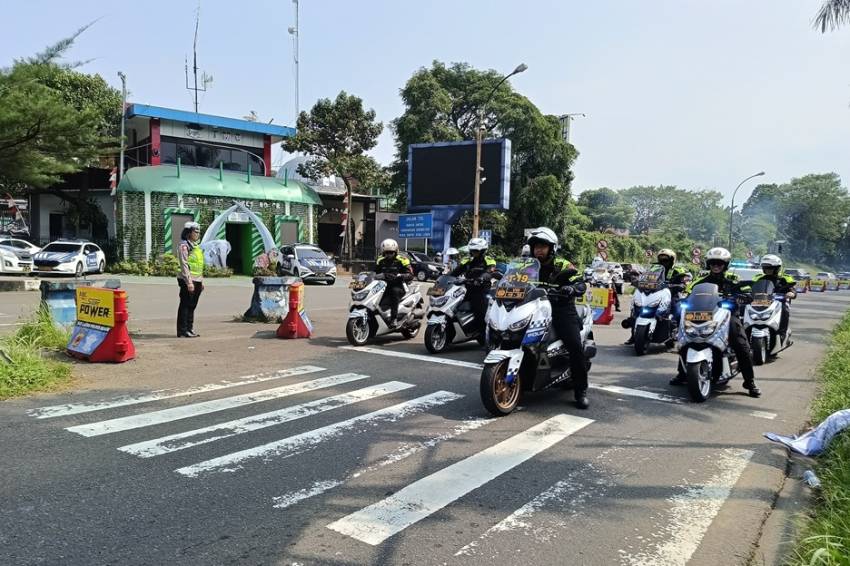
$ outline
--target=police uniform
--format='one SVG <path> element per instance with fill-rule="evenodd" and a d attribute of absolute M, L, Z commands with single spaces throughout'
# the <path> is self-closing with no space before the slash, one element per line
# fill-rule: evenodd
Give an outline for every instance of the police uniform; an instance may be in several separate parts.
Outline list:
<path fill-rule="evenodd" d="M 451 273 L 452 277 L 464 276 L 476 270 L 481 270 L 480 281 L 481 285 L 467 285 L 467 291 L 466 298 L 469 302 L 477 324 L 479 331 L 484 332 L 484 323 L 488 302 L 487 292 L 490 286 L 491 275 L 495 270 L 496 266 L 496 262 L 492 257 L 482 254 L 476 257 L 469 257 L 464 259 L 459 266 L 454 269 Z"/>
<path fill-rule="evenodd" d="M 182 337 L 194 335 L 194 313 L 203 290 L 204 254 L 198 243 L 183 239 L 178 246 L 178 257 L 181 271 L 178 277 L 179 291 L 179 303 L 177 317 L 177 336 Z M 191 281 L 193 288 L 190 292 L 188 286 Z"/>
<path fill-rule="evenodd" d="M 375 272 L 378 274 L 391 275 L 397 275 L 397 277 L 391 278 L 386 278 L 387 287 L 381 302 L 381 308 L 390 308 L 390 322 L 393 326 L 397 321 L 398 315 L 398 306 L 405 293 L 404 286 L 404 282 L 412 279 L 413 273 L 410 261 L 406 258 L 396 254 L 393 258 L 389 258 L 382 256 L 377 259 Z"/>

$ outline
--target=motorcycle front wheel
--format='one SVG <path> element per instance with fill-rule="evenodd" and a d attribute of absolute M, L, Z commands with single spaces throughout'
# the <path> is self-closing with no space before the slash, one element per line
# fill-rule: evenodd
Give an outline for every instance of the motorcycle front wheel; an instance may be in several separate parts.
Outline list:
<path fill-rule="evenodd" d="M 756 366 L 764 365 L 767 361 L 767 339 L 760 337 L 751 338 L 751 348 L 753 356 L 753 364 Z"/>
<path fill-rule="evenodd" d="M 507 376 L 508 360 L 503 360 L 497 363 L 485 365 L 482 371 L 480 386 L 480 393 L 483 404 L 490 413 L 497 417 L 507 415 L 514 411 L 518 403 L 520 392 L 520 379 L 518 375 L 510 385 L 505 381 Z"/>
<path fill-rule="evenodd" d="M 711 390 L 711 367 L 707 361 L 699 361 L 701 362 L 688 363 L 686 368 L 687 382 L 689 395 L 694 402 L 699 403 L 705 402 L 709 398 Z"/>
<path fill-rule="evenodd" d="M 350 344 L 354 346 L 362 346 L 366 344 L 369 338 L 370 331 L 368 322 L 366 319 L 358 317 L 349 319 L 346 325 L 346 336 Z"/>
<path fill-rule="evenodd" d="M 650 343 L 649 326 L 642 325 L 635 328 L 634 335 L 634 344 L 636 355 L 641 356 L 645 355 L 648 351 Z"/>
<path fill-rule="evenodd" d="M 432 354 L 440 353 L 446 350 L 448 343 L 446 328 L 439 324 L 433 324 L 427 326 L 424 337 L 425 345 L 428 351 Z"/>

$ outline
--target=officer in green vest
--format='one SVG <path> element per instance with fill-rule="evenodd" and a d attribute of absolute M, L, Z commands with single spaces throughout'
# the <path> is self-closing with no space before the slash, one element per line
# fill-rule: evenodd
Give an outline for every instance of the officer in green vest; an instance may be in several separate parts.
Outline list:
<path fill-rule="evenodd" d="M 178 276 L 179 292 L 179 302 L 177 318 L 177 337 L 195 338 L 199 336 L 194 330 L 194 313 L 200 296 L 203 290 L 204 254 L 198 243 L 200 238 L 200 225 L 196 222 L 190 221 L 185 223 L 181 236 L 181 241 L 178 247 L 178 258 L 180 266 L 180 272 Z"/>

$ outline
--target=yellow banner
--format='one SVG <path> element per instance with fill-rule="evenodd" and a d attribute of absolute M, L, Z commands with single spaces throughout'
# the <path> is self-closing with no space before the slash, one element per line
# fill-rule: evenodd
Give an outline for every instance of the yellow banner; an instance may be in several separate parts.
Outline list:
<path fill-rule="evenodd" d="M 607 308 L 609 305 L 609 289 L 596 287 L 590 287 L 584 295 L 576 298 L 576 304 L 588 304 L 593 308 Z"/>
<path fill-rule="evenodd" d="M 105 289 L 85 287 L 76 289 L 77 316 L 78 321 L 85 322 L 110 327 L 114 327 L 115 322 L 114 309 L 114 292 L 109 289 Z"/>

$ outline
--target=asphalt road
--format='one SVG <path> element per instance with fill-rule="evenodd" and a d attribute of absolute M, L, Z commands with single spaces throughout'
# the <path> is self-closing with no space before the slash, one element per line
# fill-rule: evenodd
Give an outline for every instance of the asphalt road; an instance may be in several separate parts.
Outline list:
<path fill-rule="evenodd" d="M 420 341 L 387 340 L 359 352 L 344 347 L 345 287 L 308 287 L 306 305 L 318 331 L 312 340 L 286 341 L 273 339 L 274 326 L 231 322 L 248 305 L 249 287 L 211 284 L 201 299 L 196 326 L 202 339 L 173 339 L 176 289 L 166 285 L 127 283 L 137 360 L 121 365 L 75 365 L 78 380 L 66 391 L 0 403 L 0 478 L 0 564 L 413 564 L 564 564 L 605 565 L 744 564 L 758 555 L 757 538 L 785 477 L 786 453 L 762 438 L 762 432 L 796 433 L 804 423 L 814 387 L 811 370 L 822 356 L 829 329 L 850 305 L 850 292 L 806 295 L 794 303 L 792 323 L 797 341 L 777 362 L 756 369 L 763 398 L 747 398 L 738 381 L 703 405 L 688 403 L 686 391 L 667 383 L 675 369 L 675 355 L 659 350 L 639 359 L 622 343 L 627 333 L 616 325 L 594 330 L 601 349 L 591 371 L 590 411 L 574 409 L 569 391 L 527 395 L 518 413 L 492 420 L 480 404 L 478 389 L 482 351 L 472 346 L 450 351 L 437 364 Z M 0 296 L 0 314 L 25 308 L 31 298 Z"/>

